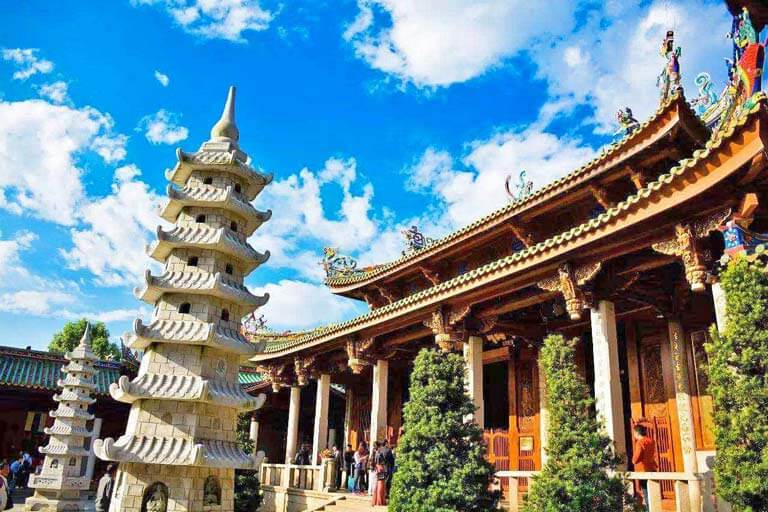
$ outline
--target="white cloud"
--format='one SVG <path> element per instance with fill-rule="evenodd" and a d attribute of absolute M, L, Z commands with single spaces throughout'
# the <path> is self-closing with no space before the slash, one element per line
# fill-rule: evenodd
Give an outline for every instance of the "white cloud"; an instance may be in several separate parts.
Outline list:
<path fill-rule="evenodd" d="M 594 150 L 577 140 L 559 137 L 534 127 L 524 130 L 499 133 L 488 139 L 475 141 L 469 145 L 470 151 L 461 157 L 459 166 L 452 154 L 429 147 L 409 170 L 408 188 L 433 195 L 438 199 L 437 207 L 438 211 L 432 222 L 434 230 L 438 232 L 463 226 L 505 204 L 508 200 L 504 187 L 505 178 L 511 174 L 515 180 L 521 170 L 525 170 L 537 189 L 579 167 L 593 156 Z"/>
<path fill-rule="evenodd" d="M 168 86 L 170 81 L 169 76 L 157 70 L 154 71 L 154 76 L 157 81 L 164 87 Z"/>
<path fill-rule="evenodd" d="M 76 299 L 74 295 L 60 291 L 54 290 L 20 290 L 17 291 L 0 294 L 0 311 L 18 314 L 25 314 L 39 316 L 51 316 L 52 312 L 62 306 L 70 305 L 76 303 Z"/>
<path fill-rule="evenodd" d="M 28 48 L 26 49 L 17 48 L 13 49 L 3 49 L 1 53 L 3 60 L 13 62 L 17 68 L 12 77 L 18 80 L 25 80 L 38 73 L 45 74 L 52 72 L 54 66 L 52 62 L 44 59 L 39 59 L 36 55 L 39 49 Z"/>
<path fill-rule="evenodd" d="M 266 305 L 259 310 L 259 314 L 264 314 L 268 322 L 268 327 L 277 330 L 291 329 L 300 330 L 342 321 L 363 312 L 368 307 L 363 303 L 350 299 L 339 297 L 331 294 L 325 285 L 292 280 L 282 280 L 277 283 L 264 286 L 255 292 L 259 294 L 266 292 L 270 294 L 270 298 Z"/>
<path fill-rule="evenodd" d="M 75 222 L 78 208 L 85 196 L 81 179 L 84 172 L 78 160 L 84 153 L 95 152 L 107 163 L 118 161 L 125 156 L 125 137 L 112 134 L 113 121 L 110 117 L 91 107 L 76 108 L 52 104 L 38 99 L 15 102 L 0 102 L 0 207 L 18 215 L 24 213 L 64 225 L 71 225 Z"/>
<path fill-rule="evenodd" d="M 26 268 L 22 265 L 20 255 L 21 252 L 30 248 L 32 243 L 37 239 L 37 235 L 28 231 L 21 231 L 16 233 L 12 239 L 0 239 L 0 282 L 18 281 L 22 278 L 26 278 L 29 274 Z"/>
<path fill-rule="evenodd" d="M 603 4 L 603 10 L 593 12 L 586 23 L 576 32 L 552 45 L 538 45 L 532 54 L 540 76 L 549 82 L 550 105 L 558 104 L 551 109 L 553 114 L 571 108 L 578 103 L 594 107 L 594 119 L 600 132 L 611 132 L 616 129 L 615 111 L 629 105 L 641 122 L 658 107 L 658 91 L 654 84 L 666 61 L 659 55 L 659 47 L 667 29 L 674 29 L 676 42 L 682 48 L 681 67 L 684 89 L 689 100 L 697 95 L 693 80 L 699 72 L 708 71 L 717 82 L 719 91 L 725 84 L 725 68 L 722 58 L 730 56 L 731 42 L 724 37 L 730 27 L 730 17 L 722 3 L 705 0 L 658 0 L 650 5 L 627 2 L 614 2 Z"/>
<path fill-rule="evenodd" d="M 345 251 L 356 251 L 366 247 L 378 232 L 377 220 L 373 218 L 372 205 L 373 187 L 368 183 L 361 185 L 362 192 L 358 195 L 351 189 L 358 179 L 356 161 L 352 159 L 329 158 L 321 171 L 314 172 L 307 168 L 282 180 L 278 180 L 269 185 L 258 198 L 258 207 L 272 209 L 275 213 L 270 221 L 260 228 L 251 239 L 251 243 L 259 250 L 269 249 L 272 255 L 270 265 L 293 268 L 306 277 L 317 280 L 323 277 L 319 262 L 322 257 L 321 246 L 336 246 Z M 333 188 L 340 188 L 342 195 L 341 202 L 335 211 L 323 202 L 322 193 Z"/>
<path fill-rule="evenodd" d="M 68 86 L 66 82 L 62 81 L 56 81 L 56 82 L 45 84 L 39 87 L 38 91 L 41 96 L 48 99 L 55 104 L 61 104 L 67 102 L 68 98 Z"/>
<path fill-rule="evenodd" d="M 146 139 L 153 144 L 174 144 L 186 139 L 189 133 L 186 127 L 179 125 L 180 115 L 162 109 L 152 115 L 146 116 L 140 120 L 138 129 L 144 130 Z"/>
<path fill-rule="evenodd" d="M 274 17 L 273 13 L 261 7 L 259 0 L 131 0 L 133 5 L 150 5 L 157 6 L 163 9 L 187 32 L 209 39 L 222 39 L 237 42 L 244 42 L 243 33 L 247 31 L 259 31 L 266 30 Z"/>
<path fill-rule="evenodd" d="M 343 37 L 353 45 L 356 55 L 374 68 L 417 86 L 446 86 L 471 79 L 502 63 L 505 59 L 528 49 L 537 41 L 549 41 L 555 35 L 569 32 L 574 23 L 574 13 L 578 3 L 565 0 L 534 2 L 526 0 L 381 0 L 358 0 L 359 15 L 346 27 Z"/>
<path fill-rule="evenodd" d="M 102 198 L 92 200 L 83 205 L 79 215 L 87 227 L 72 230 L 73 248 L 61 251 L 69 267 L 76 270 L 85 269 L 92 273 L 102 285 L 113 286 L 134 283 L 150 264 L 150 259 L 144 254 L 144 248 L 160 220 L 156 212 L 156 207 L 162 199 L 151 191 L 145 183 L 137 179 L 141 173 L 135 165 L 127 165 L 116 170 L 112 187 L 112 193 Z"/>

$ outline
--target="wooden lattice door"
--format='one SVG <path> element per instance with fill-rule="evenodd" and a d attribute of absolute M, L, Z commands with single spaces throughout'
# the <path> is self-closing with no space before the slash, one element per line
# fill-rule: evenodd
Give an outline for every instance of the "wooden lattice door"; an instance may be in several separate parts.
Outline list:
<path fill-rule="evenodd" d="M 649 429 L 649 435 L 654 439 L 657 453 L 658 470 L 662 472 L 676 472 L 674 439 L 671 419 L 674 395 L 668 346 L 665 345 L 667 339 L 660 336 L 648 339 L 644 339 L 639 352 L 641 387 L 643 400 L 644 420 L 640 421 Z M 674 510 L 675 505 L 674 482 L 664 480 L 661 484 L 662 498 L 662 508 L 666 510 Z"/>
<path fill-rule="evenodd" d="M 531 349 L 521 349 L 514 358 L 509 361 L 509 398 L 510 420 L 509 438 L 510 466 L 513 470 L 533 471 L 540 469 L 540 435 L 538 373 L 536 351 Z M 527 478 L 520 478 L 518 487 L 521 497 L 528 492 L 529 483 Z"/>

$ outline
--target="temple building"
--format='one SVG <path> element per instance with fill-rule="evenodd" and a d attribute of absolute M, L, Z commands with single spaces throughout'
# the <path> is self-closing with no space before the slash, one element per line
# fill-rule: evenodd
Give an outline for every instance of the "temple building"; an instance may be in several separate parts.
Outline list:
<path fill-rule="evenodd" d="M 628 108 L 619 112 L 623 138 L 605 147 L 593 160 L 533 192 L 528 186 L 505 206 L 438 240 L 428 240 L 415 228 L 407 232 L 410 244 L 401 259 L 361 269 L 334 249 L 326 249 L 327 285 L 333 293 L 369 304 L 369 311 L 355 318 L 304 332 L 279 333 L 265 331 L 256 336 L 266 349 L 252 358 L 275 388 L 268 402 L 289 403 L 284 444 L 267 447 L 268 463 L 261 467 L 266 510 L 307 510 L 332 498 L 318 493 L 319 453 L 329 445 L 329 429 L 343 429 L 332 442 L 340 446 L 385 439 L 397 445 L 412 362 L 419 350 L 429 346 L 465 354 L 468 376 L 467 389 L 477 407 L 474 420 L 484 428 L 490 462 L 494 463 L 506 506 L 515 511 L 524 498 L 531 478 L 546 459 L 547 405 L 537 354 L 548 332 L 578 338 L 577 359 L 579 370 L 592 389 L 600 417 L 617 453 L 631 460 L 631 427 L 638 422 L 647 426 L 656 442 L 660 469 L 649 482 L 650 499 L 655 510 L 727 510 L 714 496 L 711 468 L 715 450 L 712 426 L 712 399 L 707 391 L 705 346 L 711 324 L 723 329 L 725 317 L 723 293 L 718 282 L 719 262 L 735 251 L 746 251 L 768 228 L 767 166 L 768 101 L 761 91 L 763 45 L 748 32 L 758 33 L 768 20 L 768 11 L 757 1 L 729 0 L 725 3 L 734 16 L 735 65 L 723 94 L 688 99 L 680 84 L 682 62 L 671 30 L 662 41 L 662 81 L 659 108 L 640 123 Z M 290 467 L 303 433 L 311 432 L 314 465 L 303 468 Z M 333 384 L 345 387 L 343 422 L 327 413 Z M 300 418 L 309 384 L 315 412 L 312 419 Z M 627 466 L 629 480 L 644 478 Z"/>
<path fill-rule="evenodd" d="M 86 328 L 79 345 L 64 356 L 68 363 L 63 369 L 66 378 L 57 381 L 61 392 L 52 398 L 59 406 L 48 415 L 55 420 L 52 426 L 44 428 L 44 433 L 50 436 L 47 444 L 38 450 L 45 456 L 40 473 L 30 476 L 29 487 L 35 489 L 35 494 L 25 502 L 25 508 L 30 511 L 45 510 L 56 510 L 79 511 L 90 510 L 87 493 L 93 476 L 94 460 L 91 456 L 90 441 L 100 426 L 100 419 L 90 430 L 88 426 L 95 418 L 87 409 L 97 400 L 91 395 L 97 388 L 95 381 L 95 364 L 98 360 L 91 348 L 90 324 L 86 324 Z"/>
<path fill-rule="evenodd" d="M 250 294 L 242 279 L 267 260 L 270 253 L 259 253 L 245 241 L 272 213 L 257 211 L 250 203 L 272 179 L 249 166 L 248 157 L 238 146 L 239 132 L 235 122 L 235 89 L 231 88 L 220 120 L 212 127 L 211 138 L 195 153 L 178 152 L 178 164 L 165 174 L 171 183 L 161 217 L 175 224 L 169 231 L 158 227 L 157 240 L 147 247 L 148 255 L 164 264 L 164 273 L 155 276 L 147 272 L 145 285 L 136 290 L 136 296 L 156 307 L 149 325 L 137 320 L 125 343 L 129 348 L 144 351 L 136 378 L 122 377 L 110 387 L 110 393 L 116 401 L 128 403 L 131 407 L 124 436 L 95 441 L 94 448 L 99 459 L 120 462 L 110 511 L 163 512 L 215 510 L 222 512 L 233 512 L 234 469 L 256 469 L 264 454 L 242 452 L 236 441 L 237 414 L 261 408 L 265 395 L 252 397 L 239 386 L 240 363 L 262 349 L 243 336 L 241 320 L 266 302 L 269 297 Z"/>

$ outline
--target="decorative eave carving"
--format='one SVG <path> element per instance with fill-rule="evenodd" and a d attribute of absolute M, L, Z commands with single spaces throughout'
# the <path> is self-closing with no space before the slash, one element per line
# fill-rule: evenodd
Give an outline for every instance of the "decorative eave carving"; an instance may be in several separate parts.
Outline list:
<path fill-rule="evenodd" d="M 590 302 L 588 295 L 583 289 L 583 286 L 593 279 L 597 274 L 601 267 L 601 262 L 594 263 L 583 265 L 573 268 L 570 263 L 563 263 L 558 269 L 558 275 L 540 281 L 537 286 L 548 291 L 558 292 L 562 294 L 566 304 L 566 308 L 571 320 L 577 321 L 582 319 L 582 311 L 588 307 Z"/>
<path fill-rule="evenodd" d="M 370 351 L 376 339 L 372 337 L 361 340 L 359 339 L 351 339 L 347 341 L 346 348 L 348 359 L 348 363 L 347 363 L 353 374 L 360 375 L 365 367 L 371 364 L 370 357 Z"/>
<path fill-rule="evenodd" d="M 607 192 L 604 188 L 594 184 L 590 184 L 589 189 L 591 193 L 594 198 L 601 206 L 605 210 L 610 209 L 613 205 L 608 196 Z"/>
<path fill-rule="evenodd" d="M 433 311 L 429 319 L 423 322 L 425 326 L 431 330 L 435 336 L 435 341 L 439 348 L 444 352 L 449 352 L 460 349 L 466 334 L 465 322 L 471 311 L 471 306 L 467 305 L 455 309 L 449 310 L 442 308 Z"/>
<path fill-rule="evenodd" d="M 305 386 L 309 381 L 312 376 L 317 358 L 316 354 L 306 357 L 296 357 L 294 361 L 294 370 L 296 377 L 297 384 L 300 386 Z"/>
<path fill-rule="evenodd" d="M 535 241 L 531 234 L 526 230 L 523 226 L 516 222 L 510 221 L 508 224 L 514 235 L 526 248 L 528 248 L 535 245 Z"/>
<path fill-rule="evenodd" d="M 686 279 L 690 285 L 692 291 L 699 292 L 705 291 L 708 273 L 707 264 L 711 257 L 702 247 L 700 240 L 723 224 L 730 215 L 731 209 L 724 209 L 690 222 L 676 224 L 674 236 L 668 239 L 652 244 L 652 248 L 657 252 L 667 255 L 679 257 L 684 267 Z"/>
<path fill-rule="evenodd" d="M 398 300 L 396 296 L 392 292 L 392 291 L 385 287 L 379 285 L 375 285 L 374 287 L 382 297 L 383 297 L 387 304 L 390 304 Z"/>
<path fill-rule="evenodd" d="M 629 175 L 630 179 L 635 187 L 638 191 L 644 188 L 647 184 L 647 180 L 645 175 L 642 171 L 630 168 L 629 171 Z"/>
<path fill-rule="evenodd" d="M 274 365 L 270 365 L 263 368 L 266 374 L 266 380 L 271 383 L 272 391 L 276 393 L 279 392 L 280 388 L 290 386 L 290 381 L 286 375 L 286 371 L 288 366 L 287 364 L 278 364 Z"/>
<path fill-rule="evenodd" d="M 440 279 L 439 272 L 433 268 L 428 267 L 423 265 L 417 267 L 424 277 L 430 282 L 432 286 L 436 286 L 440 283 Z"/>

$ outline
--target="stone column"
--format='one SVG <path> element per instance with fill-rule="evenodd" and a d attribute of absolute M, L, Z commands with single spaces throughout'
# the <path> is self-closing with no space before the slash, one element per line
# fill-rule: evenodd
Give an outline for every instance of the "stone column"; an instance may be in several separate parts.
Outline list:
<path fill-rule="evenodd" d="M 251 418 L 249 434 L 249 438 L 253 444 L 253 452 L 256 453 L 257 451 L 257 447 L 259 428 L 259 423 L 257 417 L 254 415 L 252 415 Z"/>
<path fill-rule="evenodd" d="M 353 398 L 353 391 L 349 385 L 347 385 L 345 391 L 345 408 L 343 440 L 342 450 L 346 450 L 346 445 L 350 443 L 350 433 L 352 417 Z M 358 448 L 353 446 L 353 449 Z"/>
<path fill-rule="evenodd" d="M 687 355 L 688 345 L 682 324 L 676 319 L 669 319 L 668 324 L 668 330 L 673 368 L 673 373 L 681 447 L 683 458 L 684 471 L 688 473 L 698 473 L 698 462 L 696 454 L 696 446 L 692 405 L 690 394 L 688 363 Z M 691 510 L 698 512 L 701 508 L 701 481 L 692 481 L 688 487 L 688 491 L 690 498 Z"/>
<path fill-rule="evenodd" d="M 720 333 L 724 331 L 726 323 L 726 300 L 725 293 L 720 282 L 718 281 L 711 284 L 711 291 L 714 304 L 717 328 Z"/>
<path fill-rule="evenodd" d="M 317 382 L 316 406 L 313 433 L 313 441 L 312 458 L 311 462 L 314 466 L 319 463 L 319 456 L 321 451 L 327 447 L 328 439 L 328 417 L 330 394 L 330 374 L 321 374 Z"/>
<path fill-rule="evenodd" d="M 286 447 L 285 464 L 292 464 L 295 458 L 297 448 L 298 438 L 301 389 L 299 386 L 291 386 L 290 391 L 290 397 Z"/>
<path fill-rule="evenodd" d="M 384 360 L 377 360 L 373 368 L 372 396 L 371 405 L 370 438 L 370 443 L 372 447 L 376 440 L 382 440 L 387 435 L 387 405 L 388 371 L 388 361 Z"/>
<path fill-rule="evenodd" d="M 89 441 L 90 447 L 90 453 L 87 459 L 85 475 L 88 480 L 91 480 L 93 477 L 94 468 L 95 464 L 95 458 L 96 458 L 93 447 L 93 441 L 99 438 L 102 424 L 102 418 L 95 418 L 92 429 L 92 436 Z"/>
<path fill-rule="evenodd" d="M 613 302 L 602 300 L 595 307 L 591 308 L 591 324 L 593 351 L 596 409 L 599 417 L 613 442 L 615 453 L 626 458 L 627 452 L 626 448 L 618 352 L 615 313 Z"/>
<path fill-rule="evenodd" d="M 484 411 L 483 388 L 483 341 L 481 337 L 477 336 L 469 336 L 467 341 L 463 345 L 463 352 L 467 368 L 466 381 L 466 386 L 467 392 L 473 402 L 475 409 L 473 417 L 474 421 L 482 428 L 484 427 Z"/>

